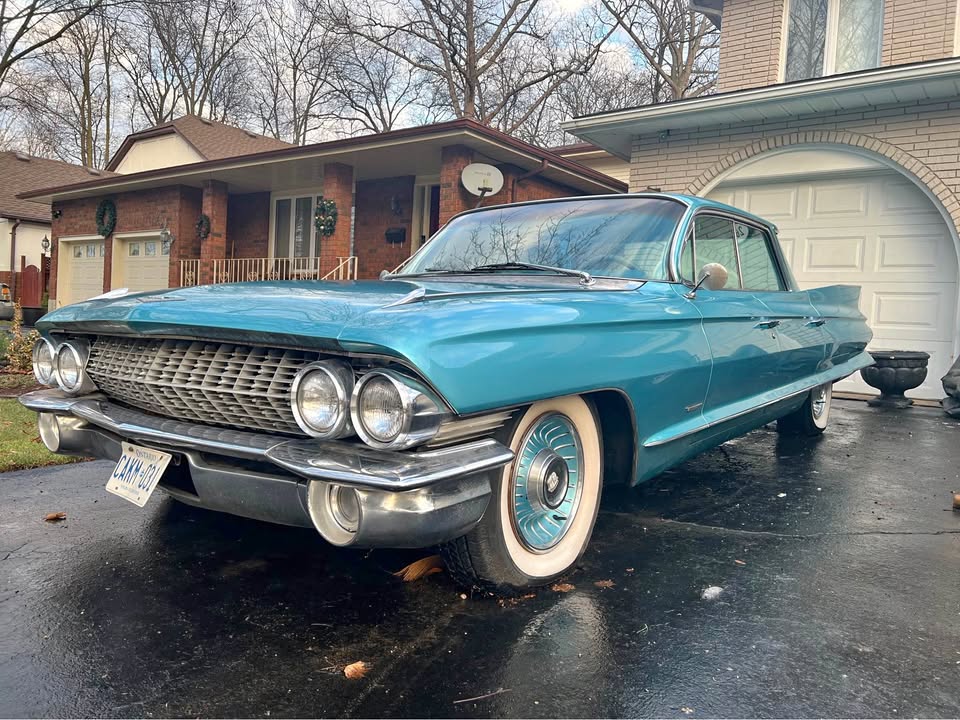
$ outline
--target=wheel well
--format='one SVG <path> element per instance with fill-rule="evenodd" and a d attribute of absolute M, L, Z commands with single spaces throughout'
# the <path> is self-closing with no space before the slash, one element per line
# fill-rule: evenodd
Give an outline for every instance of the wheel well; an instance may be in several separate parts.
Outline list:
<path fill-rule="evenodd" d="M 636 470 L 636 434 L 634 417 L 630 403 L 621 392 L 613 390 L 604 390 L 585 395 L 595 406 L 603 443 L 604 484 L 632 484 Z"/>

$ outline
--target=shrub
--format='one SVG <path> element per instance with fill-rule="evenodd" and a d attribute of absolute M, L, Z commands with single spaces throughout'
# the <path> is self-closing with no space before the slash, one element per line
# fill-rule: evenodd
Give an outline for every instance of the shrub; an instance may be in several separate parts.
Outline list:
<path fill-rule="evenodd" d="M 33 347 L 39 335 L 34 329 L 24 333 L 22 322 L 22 312 L 21 307 L 18 302 L 14 307 L 14 315 L 11 325 L 11 335 L 5 351 L 5 358 L 8 363 L 7 372 L 32 372 L 32 353 Z"/>

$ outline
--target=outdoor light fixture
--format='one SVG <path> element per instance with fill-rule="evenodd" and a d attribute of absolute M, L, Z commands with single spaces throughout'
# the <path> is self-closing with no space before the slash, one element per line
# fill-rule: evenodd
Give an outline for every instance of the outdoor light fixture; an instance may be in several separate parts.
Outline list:
<path fill-rule="evenodd" d="M 41 241 L 41 246 L 43 253 L 47 253 L 49 251 L 51 243 L 49 238 L 45 235 Z"/>

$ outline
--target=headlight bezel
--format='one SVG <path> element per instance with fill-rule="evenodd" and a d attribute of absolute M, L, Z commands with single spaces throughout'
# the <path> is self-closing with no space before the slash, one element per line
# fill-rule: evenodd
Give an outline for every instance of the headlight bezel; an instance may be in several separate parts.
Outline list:
<path fill-rule="evenodd" d="M 298 425 L 307 435 L 319 439 L 335 439 L 353 434 L 350 400 L 354 390 L 354 370 L 348 363 L 340 360 L 323 360 L 306 364 L 298 371 L 291 386 L 291 406 L 294 417 Z M 305 415 L 301 407 L 301 390 L 309 377 L 316 373 L 322 374 L 333 382 L 337 399 L 337 417 L 328 429 L 319 428 L 312 424 Z"/>
<path fill-rule="evenodd" d="M 57 346 L 48 339 L 44 337 L 40 337 L 34 344 L 32 351 L 32 362 L 34 377 L 42 385 L 53 387 L 58 384 L 55 377 Z M 50 356 L 49 363 L 49 372 L 44 376 L 39 369 L 39 352 L 42 347 L 48 348 Z"/>
<path fill-rule="evenodd" d="M 54 376 L 57 386 L 64 392 L 70 395 L 80 395 L 95 390 L 96 386 L 86 373 L 86 367 L 89 356 L 89 344 L 83 339 L 71 338 L 60 343 L 56 348 L 54 359 Z M 60 367 L 61 353 L 70 352 L 76 361 L 78 369 L 76 382 L 71 384 L 65 383 Z"/>
<path fill-rule="evenodd" d="M 435 436 L 442 422 L 449 414 L 443 401 L 421 382 L 409 376 L 387 369 L 376 369 L 365 373 L 357 382 L 352 393 L 350 406 L 354 432 L 368 445 L 379 450 L 403 450 L 425 443 Z M 372 434 L 363 421 L 361 401 L 364 390 L 373 380 L 383 377 L 390 382 L 398 393 L 401 402 L 402 418 L 401 427 L 397 435 L 390 439 L 379 438 Z"/>

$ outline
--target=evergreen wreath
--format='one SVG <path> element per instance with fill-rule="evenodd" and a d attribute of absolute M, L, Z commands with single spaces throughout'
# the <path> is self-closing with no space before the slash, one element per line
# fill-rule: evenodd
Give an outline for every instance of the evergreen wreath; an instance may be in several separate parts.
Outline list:
<path fill-rule="evenodd" d="M 204 240 L 209 236 L 211 229 L 211 222 L 209 217 L 205 214 L 201 214 L 198 219 L 195 225 L 197 236 L 200 240 Z"/>
<path fill-rule="evenodd" d="M 115 228 L 117 220 L 117 212 L 115 202 L 111 199 L 105 198 L 98 204 L 96 212 L 96 225 L 98 234 L 104 237 L 109 236 Z"/>
<path fill-rule="evenodd" d="M 320 195 L 317 200 L 317 205 L 314 220 L 316 230 L 319 236 L 327 237 L 333 235 L 336 225 L 338 214 L 336 203 L 332 200 L 325 199 Z"/>

